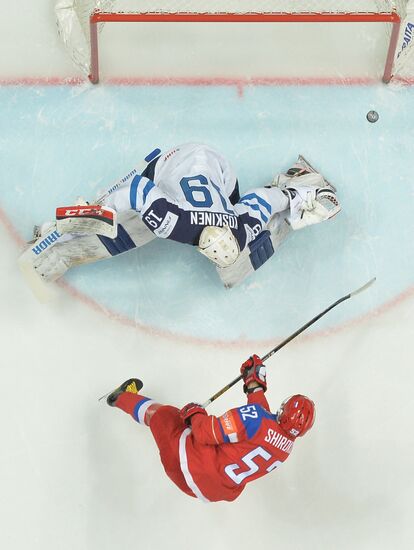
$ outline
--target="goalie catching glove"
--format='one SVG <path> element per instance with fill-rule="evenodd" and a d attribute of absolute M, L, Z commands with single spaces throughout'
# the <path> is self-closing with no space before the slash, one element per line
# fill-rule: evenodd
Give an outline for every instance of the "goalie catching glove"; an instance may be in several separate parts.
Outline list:
<path fill-rule="evenodd" d="M 242 364 L 240 371 L 243 377 L 244 382 L 243 391 L 246 393 L 251 393 L 259 389 L 263 390 L 264 392 L 267 390 L 266 373 L 266 368 L 262 361 L 260 357 L 255 354 Z M 256 383 L 254 387 L 249 388 L 249 384 Z"/>

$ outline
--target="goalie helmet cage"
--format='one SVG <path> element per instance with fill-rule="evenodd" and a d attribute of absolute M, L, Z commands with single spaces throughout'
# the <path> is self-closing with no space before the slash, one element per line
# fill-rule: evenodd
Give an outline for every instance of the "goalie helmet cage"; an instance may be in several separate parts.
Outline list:
<path fill-rule="evenodd" d="M 66 0 L 58 0 L 56 7 L 59 31 L 74 60 L 88 76 L 91 82 L 95 84 L 99 82 L 99 53 L 98 36 L 103 23 L 113 22 L 184 23 L 182 22 L 201 23 L 335 23 L 388 23 L 390 28 L 387 55 L 382 79 L 386 84 L 391 80 L 401 24 L 408 0 L 300 0 L 293 2 L 289 0 L 251 0 L 247 2 L 239 0 L 166 0 L 158 3 L 153 0 L 74 0 L 69 12 Z M 79 34 L 84 43 L 80 45 Z M 117 11 L 121 7 L 123 11 Z"/>

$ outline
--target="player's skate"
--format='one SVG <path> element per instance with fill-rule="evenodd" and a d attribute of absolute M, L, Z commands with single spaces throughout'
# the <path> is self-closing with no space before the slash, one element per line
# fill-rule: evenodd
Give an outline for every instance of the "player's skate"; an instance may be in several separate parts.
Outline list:
<path fill-rule="evenodd" d="M 126 381 L 113 391 L 109 394 L 107 396 L 106 400 L 108 405 L 113 407 L 116 403 L 116 401 L 121 394 L 126 392 L 129 393 L 138 394 L 140 390 L 141 390 L 143 386 L 143 382 L 140 380 L 135 378 L 131 378 Z"/>

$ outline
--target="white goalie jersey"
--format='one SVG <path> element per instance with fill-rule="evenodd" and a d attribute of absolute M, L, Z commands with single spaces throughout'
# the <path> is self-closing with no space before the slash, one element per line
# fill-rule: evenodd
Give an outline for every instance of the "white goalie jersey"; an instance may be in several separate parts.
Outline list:
<path fill-rule="evenodd" d="M 103 203 L 119 213 L 131 209 L 137 211 L 145 225 L 158 237 L 167 238 L 187 244 L 198 245 L 200 235 L 205 226 L 229 226 L 237 239 L 241 250 L 262 231 L 274 213 L 279 212 L 288 206 L 288 200 L 278 188 L 260 188 L 252 190 L 240 198 L 237 179 L 228 161 L 218 153 L 205 145 L 191 143 L 176 147 L 152 159 L 142 174 L 132 173 L 124 178 L 122 185 L 109 194 Z"/>

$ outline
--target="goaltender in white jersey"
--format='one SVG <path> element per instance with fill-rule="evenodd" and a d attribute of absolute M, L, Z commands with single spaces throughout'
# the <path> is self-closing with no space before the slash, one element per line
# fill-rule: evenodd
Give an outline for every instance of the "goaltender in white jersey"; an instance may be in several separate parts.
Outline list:
<path fill-rule="evenodd" d="M 216 264 L 218 273 L 225 286 L 230 287 L 238 283 L 268 260 L 289 232 L 329 219 L 341 210 L 334 189 L 302 156 L 286 173 L 277 175 L 267 186 L 255 188 L 240 196 L 237 178 L 227 160 L 220 154 L 206 145 L 191 143 L 175 147 L 163 154 L 158 148 L 145 158 L 145 167 L 136 168 L 116 183 L 92 206 L 85 202 L 78 207 L 62 207 L 57 210 L 57 221 L 43 224 L 30 245 L 20 259 L 21 268 L 31 280 L 36 279 L 47 282 L 55 281 L 71 267 L 111 257 L 146 244 L 156 237 L 170 239 L 197 247 L 199 251 Z"/>

